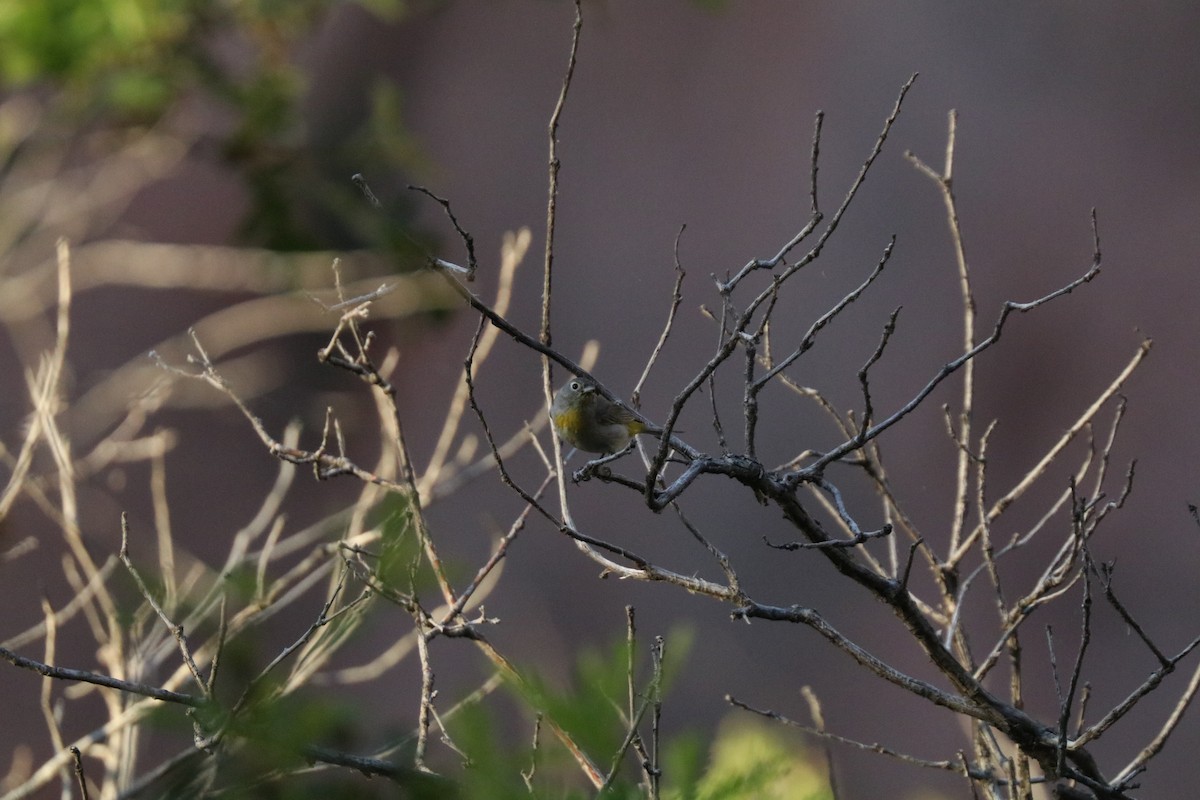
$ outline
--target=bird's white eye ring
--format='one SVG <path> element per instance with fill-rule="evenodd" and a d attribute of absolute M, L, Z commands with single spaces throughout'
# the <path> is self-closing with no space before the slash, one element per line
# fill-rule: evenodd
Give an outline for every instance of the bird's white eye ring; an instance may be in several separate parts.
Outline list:
<path fill-rule="evenodd" d="M 574 391 L 579 391 L 582 387 L 580 381 L 576 380 L 572 380 L 570 384 L 570 388 Z"/>

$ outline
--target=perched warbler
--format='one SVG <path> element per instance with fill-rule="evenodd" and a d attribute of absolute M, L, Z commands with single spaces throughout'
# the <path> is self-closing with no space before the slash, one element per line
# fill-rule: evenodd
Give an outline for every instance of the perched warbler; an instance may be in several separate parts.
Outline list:
<path fill-rule="evenodd" d="M 594 383 L 580 377 L 573 377 L 564 384 L 554 397 L 549 413 L 555 432 L 563 441 L 580 450 L 593 453 L 609 454 L 618 452 L 625 448 L 634 436 L 644 434 L 660 437 L 663 429 L 643 423 L 627 408 L 610 400 L 599 393 Z"/>

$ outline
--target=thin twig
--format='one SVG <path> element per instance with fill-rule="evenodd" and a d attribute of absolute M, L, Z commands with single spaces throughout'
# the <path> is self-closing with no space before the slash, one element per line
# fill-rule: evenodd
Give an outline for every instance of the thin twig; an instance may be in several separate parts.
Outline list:
<path fill-rule="evenodd" d="M 466 247 L 468 259 L 468 265 L 465 277 L 468 282 L 473 281 L 478 267 L 476 257 L 473 237 L 460 225 L 447 200 L 436 195 L 425 187 L 410 185 L 408 189 L 424 194 L 441 205 L 448 218 Z"/>
<path fill-rule="evenodd" d="M 1057 290 L 1035 300 L 1023 303 L 1012 301 L 1005 302 L 994 326 L 992 334 L 969 351 L 943 365 L 938 372 L 916 395 L 890 416 L 853 438 L 824 454 L 813 463 L 794 473 L 791 482 L 798 483 L 818 474 L 830 463 L 839 459 L 877 437 L 909 414 L 948 377 L 958 371 L 962 366 L 999 341 L 1006 322 L 1013 311 L 1025 313 L 1071 292 L 1076 288 L 1090 281 L 1099 274 L 1099 264 L 1095 262 L 1090 269 L 1078 278 Z M 1134 365 L 1139 362 L 1149 347 L 1148 339 L 1139 350 L 1139 356 L 1135 357 Z"/>
<path fill-rule="evenodd" d="M 964 759 L 937 761 L 918 758 L 879 744 L 869 744 L 826 731 L 822 728 L 807 725 L 791 719 L 773 710 L 757 708 L 730 695 L 725 695 L 726 702 L 733 706 L 802 731 L 825 741 L 843 744 L 859 749 L 887 756 L 912 765 L 958 773 L 975 780 L 987 780 L 993 777 L 989 771 L 968 765 Z"/>
<path fill-rule="evenodd" d="M 829 786 L 830 794 L 833 800 L 837 800 L 839 794 L 830 739 L 823 735 L 826 733 L 825 722 L 820 701 L 818 697 L 811 687 L 806 685 L 801 688 L 801 693 L 807 704 L 813 721 L 813 727 L 820 732 L 826 764 L 827 774 L 827 782 Z"/>
<path fill-rule="evenodd" d="M 202 707 L 206 702 L 205 698 L 163 689 L 149 685 L 119 679 L 85 670 L 57 667 L 24 657 L 4 647 L 0 647 L 0 657 L 21 668 L 31 670 L 50 678 L 88 683 L 118 690 L 165 702 L 175 703 L 197 708 Z"/>
<path fill-rule="evenodd" d="M 68 749 L 72 756 L 74 763 L 74 772 L 80 792 L 80 796 L 82 800 L 89 800 L 89 792 L 82 762 L 81 752 L 78 747 L 72 746 Z"/>
<path fill-rule="evenodd" d="M 202 675 L 193 657 L 182 627 L 172 621 L 150 591 L 145 582 L 129 557 L 128 548 L 129 527 L 127 514 L 122 512 L 121 519 L 122 540 L 119 557 L 137 585 L 143 597 L 159 617 L 175 639 L 184 662 L 200 690 L 208 697 L 209 683 Z"/>
<path fill-rule="evenodd" d="M 686 273 L 681 264 L 679 256 L 679 243 L 687 225 L 682 225 L 675 239 L 674 254 L 676 279 L 672 292 L 670 305 L 666 322 L 657 342 L 653 349 L 645 367 L 631 394 L 631 404 L 635 409 L 640 405 L 640 393 L 671 332 L 677 311 L 682 299 L 681 289 Z"/>

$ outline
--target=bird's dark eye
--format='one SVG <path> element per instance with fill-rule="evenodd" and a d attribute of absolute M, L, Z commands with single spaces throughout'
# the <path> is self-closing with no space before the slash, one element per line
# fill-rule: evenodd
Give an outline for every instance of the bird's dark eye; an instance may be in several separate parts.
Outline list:
<path fill-rule="evenodd" d="M 570 384 L 570 388 L 574 391 L 578 391 L 582 388 L 581 383 L 577 380 L 573 380 Z"/>

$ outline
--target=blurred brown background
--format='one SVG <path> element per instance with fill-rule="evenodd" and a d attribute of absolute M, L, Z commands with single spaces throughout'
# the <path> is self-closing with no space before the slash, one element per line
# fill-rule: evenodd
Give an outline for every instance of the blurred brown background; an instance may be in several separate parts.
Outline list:
<path fill-rule="evenodd" d="M 716 332 L 697 307 L 718 305 L 710 278 L 772 254 L 807 220 L 809 150 L 814 112 L 825 111 L 819 190 L 827 214 L 840 203 L 908 76 L 920 74 L 882 156 L 823 257 L 798 280 L 775 333 L 780 350 L 867 274 L 894 233 L 898 246 L 885 275 L 790 373 L 847 407 L 858 403 L 855 373 L 873 350 L 889 311 L 903 305 L 897 332 L 872 380 L 879 409 L 895 408 L 959 351 L 960 331 L 952 250 L 937 189 L 903 159 L 909 149 L 936 168 L 942 162 L 949 109 L 959 110 L 955 184 L 984 333 L 1005 300 L 1031 301 L 1082 274 L 1091 262 L 1090 209 L 1097 208 L 1105 264 L 1101 278 L 1049 307 L 1011 321 L 1002 345 L 979 360 L 979 420 L 1001 419 L 990 450 L 992 486 L 1002 493 L 1111 380 L 1147 335 L 1156 341 L 1150 359 L 1129 385 L 1130 408 L 1117 453 L 1138 463 L 1135 493 L 1094 545 L 1100 558 L 1117 560 L 1117 591 L 1164 650 L 1174 653 L 1196 634 L 1198 536 L 1186 504 L 1199 501 L 1200 439 L 1190 423 L 1198 329 L 1192 301 L 1198 239 L 1200 10 L 1191 3 L 1011 5 L 738 2 L 707 9 L 693 2 L 587 2 L 579 63 L 561 125 L 555 343 L 572 357 L 593 337 L 602 347 L 596 373 L 617 391 L 630 391 L 664 319 L 673 279 L 672 243 L 685 223 L 679 256 L 688 273 L 678 327 L 643 395 L 647 416 L 661 419 L 678 387 L 707 359 Z M 355 166 L 388 197 L 412 181 L 450 199 L 482 255 L 478 291 L 489 296 L 502 234 L 526 225 L 536 234 L 510 317 L 536 329 L 545 213 L 546 124 L 562 83 L 573 11 L 567 2 L 443 3 L 388 25 L 353 5 L 336 8 L 299 55 L 312 83 L 305 108 L 311 140 L 336 139 L 364 112 L 366 85 L 382 75 L 399 87 L 403 117 L 424 164 L 409 175 Z M 807 629 L 730 622 L 726 608 L 666 588 L 596 580 L 596 568 L 543 524 L 535 522 L 514 549 L 487 612 L 505 620 L 493 635 L 504 652 L 567 664 L 575 651 L 618 637 L 626 603 L 635 605 L 647 636 L 687 625 L 702 636 L 665 709 L 666 729 L 708 728 L 729 713 L 725 693 L 803 719 L 802 685 L 821 696 L 830 730 L 937 760 L 969 747 L 960 724 L 864 674 Z M 732 555 L 757 599 L 814 606 L 872 650 L 925 678 L 929 672 L 895 621 L 808 553 L 781 554 L 760 544 L 793 536 L 747 494 L 712 478 L 684 504 L 711 538 Z M 182 442 L 168 461 L 176 534 L 201 556 L 242 523 L 272 479 L 275 468 L 236 413 L 174 412 Z M 236 183 L 198 152 L 131 205 L 112 230 L 152 241 L 219 243 L 232 235 L 245 202 Z M 78 297 L 73 368 L 78 388 L 224 302 L 109 291 Z M 946 530 L 955 456 L 938 409 L 958 396 L 943 386 L 922 411 L 882 440 L 900 494 L 930 537 Z M 402 355 L 402 399 L 414 452 L 427 454 L 437 431 L 420 420 L 449 396 L 475 322 L 465 310 L 436 325 L 388 328 Z M 653 517 L 618 488 L 593 483 L 574 488 L 577 519 L 683 572 L 710 567 L 669 516 Z M 962 781 L 846 749 L 835 751 L 844 798 L 966 796 Z M 504 340 L 479 381 L 493 426 L 510 433 L 540 407 L 539 366 L 536 356 Z M 1104 614 L 1085 671 L 1101 709 L 1126 696 L 1155 666 L 1149 655 L 1111 614 Z M 277 428 L 296 414 L 319 426 L 323 392 L 362 392 L 309 363 L 321 336 L 290 350 L 305 376 L 255 409 Z M 764 396 L 763 461 L 835 444 L 834 432 L 778 391 Z M 492 524 L 504 525 L 517 500 L 494 480 L 469 504 L 433 508 L 434 530 L 478 555 Z M 1033 622 L 1027 680 L 1030 708 L 1046 714 L 1056 703 L 1039 627 L 1051 622 L 1060 635 L 1059 667 L 1073 658 L 1078 626 L 1073 602 Z M 24 742 L 43 755 L 48 743 L 27 737 L 37 725 L 36 677 L 0 668 L 0 691 L 9 701 L 0 730 L 0 753 Z M 1193 714 L 1143 780 L 1145 797 L 1184 796 L 1200 731 Z M 1096 750 L 1115 770 L 1135 755 L 1188 678 L 1180 676 Z M 134 479 L 120 489 L 97 487 L 90 539 L 101 552 L 116 541 L 116 513 L 149 514 L 143 489 Z M 61 604 L 63 587 L 39 584 L 37 567 L 2 573 L 5 602 L 24 627 L 36 618 L 39 590 Z M 416 688 L 397 680 L 396 698 L 365 711 L 398 728 L 416 714 Z M 295 514 L 335 508 L 351 490 L 336 483 L 304 485 Z M 463 257 L 437 206 L 408 199 L 451 261 Z M 27 408 L 16 374 L 0 406 L 10 444 Z M 699 407 L 681 423 L 690 442 L 715 451 L 710 424 Z M 1042 497 L 1063 489 L 1073 461 L 1059 466 Z M 531 458 L 516 465 L 530 481 L 537 471 Z"/>

